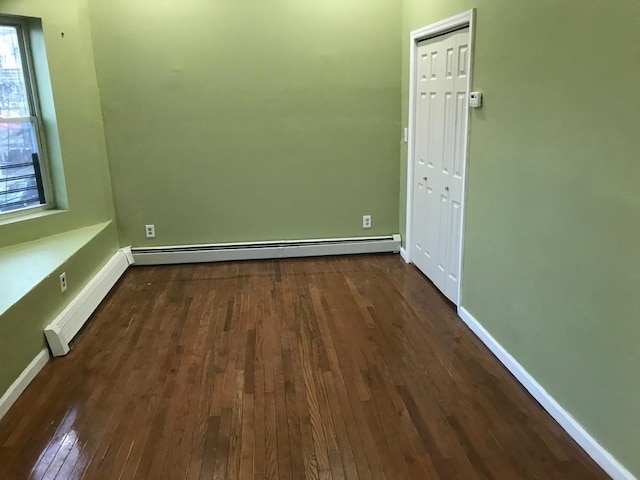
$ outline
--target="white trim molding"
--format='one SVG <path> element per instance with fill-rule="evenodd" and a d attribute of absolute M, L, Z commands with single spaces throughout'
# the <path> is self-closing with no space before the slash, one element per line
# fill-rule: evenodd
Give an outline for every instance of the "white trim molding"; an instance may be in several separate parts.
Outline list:
<path fill-rule="evenodd" d="M 418 43 L 423 40 L 466 27 L 469 27 L 469 49 L 467 91 L 471 93 L 472 85 L 474 49 L 475 8 L 414 31 L 410 33 L 409 89 L 407 167 L 405 238 L 405 253 L 403 257 L 407 263 L 411 263 L 412 228 L 413 206 L 413 189 L 415 142 L 416 129 L 415 125 L 416 119 L 416 105 L 415 101 L 417 89 L 416 85 L 417 53 Z M 462 211 L 461 218 L 460 253 L 458 279 L 458 307 L 461 304 L 462 267 L 463 263 L 462 258 L 463 253 L 466 192 L 466 173 L 465 175 L 465 185 L 463 186 L 461 204 Z M 466 120 L 464 143 L 466 147 L 464 153 L 464 170 L 467 168 L 470 122 L 468 114 Z"/>
<path fill-rule="evenodd" d="M 45 335 L 53 356 L 64 356 L 71 350 L 69 344 L 89 319 L 94 311 L 131 264 L 132 255 L 129 246 L 117 251 L 114 255 L 96 275 L 67 306 L 45 330 Z"/>
<path fill-rule="evenodd" d="M 410 261 L 407 250 L 404 249 L 406 248 L 401 247 L 400 250 L 400 255 L 405 262 L 406 263 L 410 263 Z"/>
<path fill-rule="evenodd" d="M 48 362 L 50 358 L 49 351 L 45 348 L 39 352 L 36 356 L 23 371 L 20 375 L 3 395 L 0 399 L 0 419 L 6 414 L 19 397 L 42 369 Z"/>
<path fill-rule="evenodd" d="M 129 265 L 131 265 L 135 264 L 135 260 L 132 253 L 132 249 L 131 246 L 127 246 L 120 249 L 120 251 L 124 254 Z"/>
<path fill-rule="evenodd" d="M 133 256 L 137 265 L 156 265 L 229 261 L 304 257 L 380 253 L 399 253 L 401 241 L 399 233 L 391 236 L 346 238 L 264 242 L 253 242 L 195 245 L 137 248 L 132 249 Z"/>
<path fill-rule="evenodd" d="M 471 313 L 461 306 L 457 309 L 460 317 L 474 333 L 523 386 L 558 423 L 583 449 L 603 470 L 615 480 L 636 480 L 634 476 L 585 430 L 579 422 L 556 401 L 494 337 L 489 333 Z"/>

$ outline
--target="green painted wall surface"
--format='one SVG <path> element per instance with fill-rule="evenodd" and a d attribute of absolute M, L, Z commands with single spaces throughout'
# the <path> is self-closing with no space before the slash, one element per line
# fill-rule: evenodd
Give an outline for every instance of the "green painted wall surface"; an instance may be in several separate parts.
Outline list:
<path fill-rule="evenodd" d="M 101 229 L 99 233 L 89 240 L 53 272 L 20 300 L 0 316 L 0 397 L 46 344 L 43 332 L 45 326 L 49 324 L 80 291 L 86 284 L 112 256 L 117 242 L 116 226 L 112 223 Z M 64 295 L 60 293 L 58 273 L 63 271 L 67 273 L 68 288 Z M 81 230 L 66 233 L 72 243 L 75 238 L 82 239 L 88 235 Z M 57 251 L 66 250 L 59 245 L 52 248 Z"/>
<path fill-rule="evenodd" d="M 0 316 L 15 303 L 30 292 L 33 288 L 59 268 L 59 266 L 70 258 L 106 227 L 110 222 L 99 224 L 82 228 L 0 249 L 0 278 L 11 280 L 3 283 L 0 292 Z"/>
<path fill-rule="evenodd" d="M 0 219 L 0 248 L 15 245 L 91 225 L 113 220 L 114 212 L 106 149 L 89 25 L 86 0 L 3 0 L 0 4 L 0 14 L 41 18 L 42 34 L 35 34 L 33 45 L 42 60 L 42 42 L 46 47 L 46 68 L 37 70 L 40 81 L 50 80 L 50 87 L 39 85 L 50 159 L 53 168 L 60 210 L 50 211 L 25 218 Z M 30 292 L 0 316 L 0 396 L 44 346 L 43 329 L 117 249 L 118 239 L 115 227 L 111 226 L 82 249 L 61 267 L 69 277 L 69 288 L 64 296 L 60 293 L 57 275 L 53 275 L 40 283 Z M 8 278 L 0 275 L 0 296 L 9 289 L 2 288 L 10 282 L 22 283 L 27 278 L 32 278 L 39 267 L 34 264 L 31 270 L 28 264 L 22 270 L 14 273 Z"/>
<path fill-rule="evenodd" d="M 637 250 L 640 227 L 639 109 L 640 44 L 635 37 L 640 20 L 638 1 L 510 2 L 506 0 L 402 0 L 364 1 L 224 0 L 104 2 L 80 0 L 5 0 L 0 12 L 42 17 L 55 106 L 69 210 L 24 221 L 0 222 L 0 247 L 108 220 L 114 215 L 102 122 L 104 116 L 121 244 L 176 244 L 388 234 L 404 228 L 406 148 L 397 164 L 401 122 L 406 125 L 408 98 L 408 32 L 473 7 L 478 8 L 473 88 L 484 92 L 485 107 L 472 111 L 462 303 L 571 414 L 630 470 L 639 476 L 640 386 L 635 370 L 640 361 L 640 296 L 640 257 Z M 5 389 L 43 346 L 42 327 L 64 307 L 55 276 L 51 276 L 0 317 L 0 393 Z M 111 226 L 63 265 L 70 277 L 81 279 L 69 292 L 69 299 L 112 254 L 118 239 Z M 158 236 L 154 242 L 144 240 L 143 224 L 156 223 Z M 361 214 L 373 214 L 373 230 L 361 230 Z"/>
<path fill-rule="evenodd" d="M 635 474 L 640 476 L 640 382 L 637 371 L 640 360 L 640 250 L 640 160 L 639 110 L 640 46 L 637 35 L 640 19 L 640 4 L 636 1 L 531 2 L 450 0 L 444 1 L 403 0 L 403 125 L 408 121 L 408 32 L 472 8 L 477 8 L 474 89 L 484 92 L 484 108 L 471 112 L 471 127 L 462 303 L 537 380 L 563 406 L 620 461 Z M 401 154 L 401 198 L 405 199 L 406 149 Z M 400 222 L 404 226 L 405 212 L 401 201 Z"/>
<path fill-rule="evenodd" d="M 121 244 L 162 245 L 392 234 L 398 231 L 399 174 L 397 162 L 400 133 L 400 56 L 401 4 L 399 0 L 324 0 L 275 0 L 268 2 L 241 0 L 195 0 L 188 2 L 115 0 L 109 2 L 89 0 L 92 29 Z M 157 239 L 148 242 L 144 237 L 144 224 L 156 224 Z M 373 229 L 362 230 L 362 214 L 373 214 Z"/>
<path fill-rule="evenodd" d="M 45 130 L 47 128 L 49 152 L 57 187 L 67 193 L 58 195 L 63 210 L 57 213 L 40 214 L 28 219 L 0 220 L 0 247 L 6 246 L 110 220 L 114 217 L 113 203 L 105 142 L 86 1 L 82 0 L 61 0 L 54 2 L 43 0 L 3 0 L 0 4 L 0 13 L 41 18 L 51 86 L 50 92 L 40 88 L 43 97 L 42 106 L 45 111 Z M 59 142 L 55 135 L 55 129 L 59 135 Z"/>

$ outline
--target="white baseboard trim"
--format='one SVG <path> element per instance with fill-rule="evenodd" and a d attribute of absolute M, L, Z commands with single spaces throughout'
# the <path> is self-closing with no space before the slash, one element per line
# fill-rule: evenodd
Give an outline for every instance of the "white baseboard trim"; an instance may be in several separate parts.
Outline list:
<path fill-rule="evenodd" d="M 23 371 L 20 375 L 3 395 L 0 399 L 0 420 L 8 412 L 11 407 L 32 381 L 35 377 L 49 361 L 50 357 L 49 353 L 47 349 L 42 349 Z"/>
<path fill-rule="evenodd" d="M 69 344 L 87 321 L 98 306 L 130 265 L 131 254 L 130 247 L 119 249 L 107 263 L 56 318 L 53 322 L 45 328 L 45 335 L 53 356 L 62 356 L 67 354 L 70 349 Z"/>
<path fill-rule="evenodd" d="M 607 474 L 615 480 L 636 480 L 636 478 L 584 429 L 573 416 L 562 407 L 524 368 L 509 352 L 502 347 L 494 337 L 463 307 L 458 307 L 458 313 L 460 317 L 475 334 L 540 404 Z"/>
<path fill-rule="evenodd" d="M 266 242 L 253 242 L 201 245 L 140 248 L 133 248 L 132 252 L 136 265 L 157 265 L 265 259 L 342 255 L 392 252 L 397 254 L 400 249 L 400 235 L 379 237 L 366 237 Z"/>
<path fill-rule="evenodd" d="M 400 255 L 406 263 L 410 263 L 409 257 L 407 251 L 402 247 L 400 247 Z"/>

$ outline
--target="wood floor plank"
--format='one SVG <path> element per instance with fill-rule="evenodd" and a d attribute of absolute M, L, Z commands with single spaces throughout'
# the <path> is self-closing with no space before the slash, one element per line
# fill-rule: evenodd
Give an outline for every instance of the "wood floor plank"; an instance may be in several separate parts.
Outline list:
<path fill-rule="evenodd" d="M 587 480 L 607 478 L 466 327 L 448 301 L 414 267 L 406 265 L 396 254 L 278 260 L 134 268 L 128 271 L 94 315 L 67 356 L 48 363 L 0 423 L 0 478 L 73 480 L 307 479 L 573 479 Z"/>

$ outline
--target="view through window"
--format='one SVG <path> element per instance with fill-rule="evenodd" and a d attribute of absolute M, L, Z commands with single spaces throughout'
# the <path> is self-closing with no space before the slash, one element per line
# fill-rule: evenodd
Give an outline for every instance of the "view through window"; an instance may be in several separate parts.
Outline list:
<path fill-rule="evenodd" d="M 0 24 L 0 214 L 46 205 L 47 201 L 38 138 L 38 122 L 26 55 L 28 55 L 27 46 L 20 25 Z"/>

